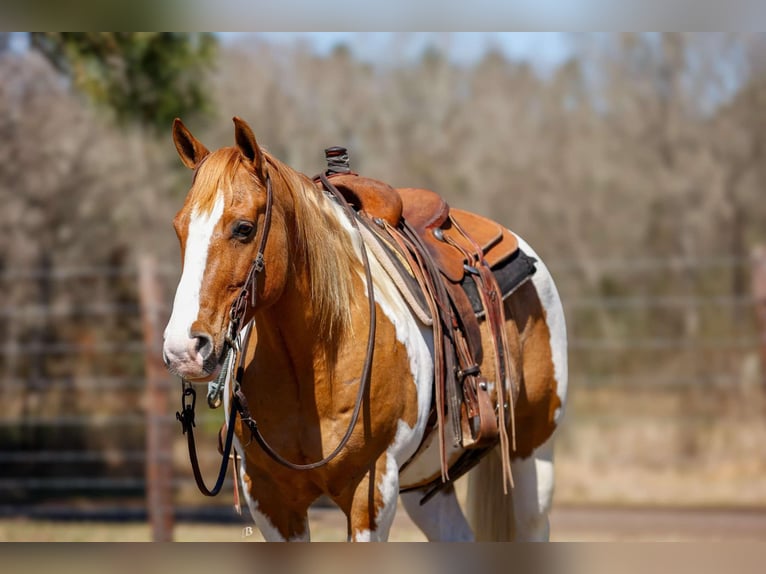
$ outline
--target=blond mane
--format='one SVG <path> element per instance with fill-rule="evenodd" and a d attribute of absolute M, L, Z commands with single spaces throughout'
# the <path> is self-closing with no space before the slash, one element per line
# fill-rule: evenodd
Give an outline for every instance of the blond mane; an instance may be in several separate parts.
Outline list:
<path fill-rule="evenodd" d="M 289 192 L 294 208 L 295 229 L 292 246 L 295 250 L 293 262 L 295 273 L 306 272 L 318 333 L 329 343 L 338 343 L 351 326 L 352 276 L 360 267 L 351 238 L 339 220 L 337 211 L 327 197 L 306 177 L 264 151 L 272 181 L 275 204 L 285 201 L 284 194 Z M 226 147 L 209 154 L 197 168 L 189 197 L 198 212 L 204 214 L 212 211 L 219 189 L 233 197 L 233 180 L 238 169 L 244 168 L 242 158 L 236 147 Z"/>
<path fill-rule="evenodd" d="M 305 265 L 319 329 L 326 335 L 329 341 L 339 341 L 351 327 L 353 275 L 359 272 L 361 266 L 351 238 L 338 217 L 338 212 L 332 201 L 305 176 L 267 154 L 267 160 L 273 178 L 275 170 L 292 194 L 295 212 L 296 240 L 295 245 L 298 257 L 293 258 L 297 265 Z"/>

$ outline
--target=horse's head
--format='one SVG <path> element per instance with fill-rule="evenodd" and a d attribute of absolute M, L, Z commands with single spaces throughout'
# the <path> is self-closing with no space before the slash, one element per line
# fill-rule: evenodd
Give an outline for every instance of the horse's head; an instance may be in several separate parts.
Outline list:
<path fill-rule="evenodd" d="M 251 129 L 244 121 L 234 117 L 236 145 L 211 152 L 193 136 L 180 120 L 176 120 L 173 127 L 174 142 L 183 163 L 195 172 L 193 183 L 183 206 L 174 219 L 174 227 L 180 242 L 183 265 L 182 275 L 177 288 L 171 317 L 165 331 L 163 352 L 166 364 L 171 371 L 190 380 L 205 381 L 217 373 L 223 357 L 224 343 L 229 323 L 231 306 L 246 280 L 261 240 L 266 206 L 266 183 L 270 173 L 267 158 L 258 145 Z M 257 279 L 258 307 L 274 300 L 284 284 L 286 273 L 286 234 L 284 226 L 272 226 L 268 233 L 265 252 L 267 268 Z M 273 205 L 274 220 L 285 220 L 279 205 Z M 245 320 L 252 316 L 253 309 L 248 308 Z"/>

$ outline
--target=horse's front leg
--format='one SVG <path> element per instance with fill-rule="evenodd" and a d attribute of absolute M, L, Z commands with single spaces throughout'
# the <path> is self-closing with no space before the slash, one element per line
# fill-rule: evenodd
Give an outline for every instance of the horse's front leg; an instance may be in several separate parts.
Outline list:
<path fill-rule="evenodd" d="M 399 487 L 399 470 L 395 458 L 384 452 L 361 480 L 336 501 L 346 514 L 347 518 L 349 540 L 356 542 L 386 541 L 396 512 Z"/>
<path fill-rule="evenodd" d="M 276 488 L 266 481 L 252 481 L 245 475 L 243 479 L 245 497 L 253 520 L 267 542 L 307 542 L 311 539 L 307 511 L 309 503 L 302 502 L 296 505 L 294 500 L 289 500 Z"/>

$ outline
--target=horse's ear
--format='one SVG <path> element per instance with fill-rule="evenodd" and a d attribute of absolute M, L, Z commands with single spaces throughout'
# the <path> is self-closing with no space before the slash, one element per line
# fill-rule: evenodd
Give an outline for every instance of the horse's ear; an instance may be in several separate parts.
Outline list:
<path fill-rule="evenodd" d="M 263 181 L 266 179 L 266 167 L 265 158 L 263 152 L 260 148 L 250 127 L 245 121 L 238 117 L 234 117 L 233 120 L 235 127 L 235 141 L 240 153 L 247 161 L 251 163 L 257 176 Z"/>
<path fill-rule="evenodd" d="M 203 158 L 210 153 L 206 147 L 193 136 L 180 119 L 176 118 L 173 123 L 173 127 L 172 131 L 174 144 L 183 163 L 190 169 L 195 169 Z"/>

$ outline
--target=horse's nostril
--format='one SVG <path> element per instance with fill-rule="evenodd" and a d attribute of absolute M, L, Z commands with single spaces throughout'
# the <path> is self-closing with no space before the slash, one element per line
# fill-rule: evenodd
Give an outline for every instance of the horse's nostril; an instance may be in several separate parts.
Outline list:
<path fill-rule="evenodd" d="M 196 341 L 196 350 L 202 358 L 204 361 L 212 354 L 214 345 L 213 346 L 213 341 L 211 336 L 204 333 L 197 333 L 193 335 Z"/>

